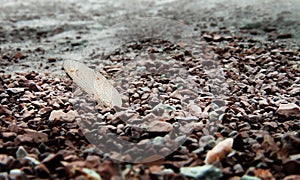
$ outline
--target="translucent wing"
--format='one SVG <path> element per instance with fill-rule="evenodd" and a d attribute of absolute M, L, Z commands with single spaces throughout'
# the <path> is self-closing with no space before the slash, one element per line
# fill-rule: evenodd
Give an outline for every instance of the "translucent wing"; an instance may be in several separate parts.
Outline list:
<path fill-rule="evenodd" d="M 118 91 L 114 88 L 104 76 L 98 72 L 96 72 L 92 69 L 79 62 L 70 60 L 65 60 L 63 66 L 65 71 L 70 77 L 73 81 L 75 83 L 80 87 L 86 92 L 94 97 L 97 102 L 104 105 L 108 107 L 118 106 L 122 106 L 122 101 L 121 96 Z"/>

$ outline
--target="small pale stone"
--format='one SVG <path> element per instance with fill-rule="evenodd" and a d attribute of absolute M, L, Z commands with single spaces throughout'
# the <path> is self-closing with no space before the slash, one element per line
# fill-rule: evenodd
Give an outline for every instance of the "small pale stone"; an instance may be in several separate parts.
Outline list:
<path fill-rule="evenodd" d="M 12 93 L 13 94 L 23 93 L 25 90 L 25 88 L 8 88 L 7 91 Z"/>
<path fill-rule="evenodd" d="M 202 113 L 202 109 L 196 104 L 190 104 L 188 105 L 189 113 L 190 113 L 194 116 L 200 117 Z"/>
<path fill-rule="evenodd" d="M 172 124 L 168 123 L 169 122 L 158 121 L 154 121 L 150 123 L 148 127 L 148 131 L 151 132 L 170 132 L 173 128 Z"/>
<path fill-rule="evenodd" d="M 207 164 L 211 164 L 217 161 L 219 161 L 223 158 L 232 150 L 233 142 L 233 138 L 228 138 L 218 143 L 212 150 L 208 151 L 207 155 L 206 156 L 205 163 Z"/>
<path fill-rule="evenodd" d="M 101 180 L 101 177 L 98 173 L 91 169 L 85 168 L 84 169 L 83 167 L 82 172 L 85 173 L 88 179 L 99 180 Z"/>
<path fill-rule="evenodd" d="M 23 146 L 19 146 L 18 150 L 16 152 L 16 157 L 19 158 L 23 158 L 27 156 L 28 154 L 26 150 L 25 150 Z"/>
<path fill-rule="evenodd" d="M 76 111 L 71 110 L 66 113 L 62 111 L 64 110 L 53 110 L 50 115 L 49 120 L 52 121 L 56 119 L 57 120 L 61 119 L 61 120 L 69 122 L 73 122 L 75 119 L 76 115 Z"/>
<path fill-rule="evenodd" d="M 11 171 L 10 169 L 9 176 L 11 180 L 18 179 L 27 179 L 25 173 L 20 169 L 12 169 Z"/>

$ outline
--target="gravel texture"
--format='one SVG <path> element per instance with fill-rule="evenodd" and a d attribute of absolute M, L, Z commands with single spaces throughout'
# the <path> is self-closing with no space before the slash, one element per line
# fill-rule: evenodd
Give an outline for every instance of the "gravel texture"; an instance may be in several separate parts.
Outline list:
<path fill-rule="evenodd" d="M 23 1 L 2 2 L 0 9 L 0 102 L 0 179 L 173 179 L 264 179 L 299 179 L 300 159 L 300 64 L 299 9 L 300 5 L 298 1 L 233 1 L 179 1 L 175 0 L 153 1 L 66 1 L 37 1 Z M 112 109 L 97 105 L 92 97 L 81 91 L 63 71 L 62 64 L 65 59 L 79 60 L 103 74 L 116 88 L 122 94 L 123 106 Z M 207 161 L 207 152 L 217 151 L 215 147 L 226 150 Z M 222 147 L 222 140 L 233 142 L 231 147 Z M 148 148 L 142 150 L 130 144 Z"/>

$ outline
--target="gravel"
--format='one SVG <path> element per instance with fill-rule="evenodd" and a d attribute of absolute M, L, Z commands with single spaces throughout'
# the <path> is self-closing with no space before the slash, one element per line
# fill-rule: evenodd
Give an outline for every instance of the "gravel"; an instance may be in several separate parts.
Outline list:
<path fill-rule="evenodd" d="M 300 56 L 299 38 L 296 8 L 292 1 L 277 3 L 270 1 L 262 3 L 254 2 L 247 5 L 233 1 L 229 3 L 196 1 L 174 1 L 170 0 L 141 4 L 118 2 L 63 2 L 64 6 L 58 6 L 55 0 L 48 5 L 46 0 L 39 4 L 27 2 L 4 3 L 0 10 L 5 13 L 0 14 L 0 65 L 0 178 L 7 179 L 183 179 L 284 179 L 299 179 L 300 130 L 300 100 L 299 96 L 300 82 L 299 60 Z M 103 74 L 116 88 L 122 94 L 123 106 L 111 109 L 98 106 L 91 97 L 80 91 L 64 73 L 62 69 L 63 59 L 78 59 Z M 225 138 L 233 138 L 232 150 L 211 165 L 205 165 L 206 154 Z M 104 38 L 105 30 L 115 32 L 115 36 Z M 121 30 L 125 23 L 129 23 L 129 29 Z M 130 17 L 139 17 L 137 21 L 129 21 Z M 103 8 L 103 13 L 99 15 L 98 8 Z M 158 18 L 142 18 L 154 15 Z M 143 150 L 135 147 L 148 147 Z M 19 11 L 20 6 L 26 7 Z M 54 13 L 61 14 L 59 18 Z"/>

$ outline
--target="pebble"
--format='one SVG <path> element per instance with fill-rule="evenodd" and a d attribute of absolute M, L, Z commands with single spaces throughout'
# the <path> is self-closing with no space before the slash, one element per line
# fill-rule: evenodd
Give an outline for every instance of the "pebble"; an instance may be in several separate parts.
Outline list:
<path fill-rule="evenodd" d="M 87 168 L 82 168 L 82 172 L 85 173 L 87 179 L 96 180 L 101 180 L 102 179 L 100 175 L 98 173 L 91 169 Z"/>
<path fill-rule="evenodd" d="M 9 176 L 10 180 L 16 180 L 23 179 L 27 179 L 26 174 L 20 169 L 11 169 L 9 172 Z"/>
<path fill-rule="evenodd" d="M 299 96 L 300 94 L 300 87 L 295 87 L 289 91 L 289 94 L 293 96 Z"/>
<path fill-rule="evenodd" d="M 68 122 L 73 122 L 75 119 L 76 115 L 76 111 L 71 110 L 66 113 L 62 110 L 52 110 L 50 114 L 49 120 L 51 121 L 49 122 L 56 120 L 62 120 Z"/>
<path fill-rule="evenodd" d="M 240 180 L 260 180 L 262 179 L 254 176 L 245 175 L 241 177 Z"/>
<path fill-rule="evenodd" d="M 188 105 L 188 109 L 190 114 L 197 117 L 201 117 L 202 113 L 202 109 L 196 104 L 192 103 Z"/>
<path fill-rule="evenodd" d="M 152 122 L 148 125 L 148 131 L 151 132 L 168 132 L 172 131 L 173 127 L 171 123 L 170 125 L 170 123 L 157 120 Z"/>
<path fill-rule="evenodd" d="M 25 89 L 26 88 L 8 88 L 7 91 L 8 93 L 15 94 L 24 93 Z"/>
<path fill-rule="evenodd" d="M 289 103 L 287 104 L 280 104 L 278 110 L 277 108 L 276 114 L 282 115 L 288 118 L 289 117 L 300 117 L 300 107 L 294 103 Z"/>
<path fill-rule="evenodd" d="M 226 155 L 232 150 L 233 142 L 233 138 L 228 138 L 220 142 L 215 146 L 214 146 L 212 150 L 208 151 L 206 155 L 205 162 L 207 164 L 211 164 L 217 161 L 221 161 L 225 156 Z"/>
<path fill-rule="evenodd" d="M 38 177 L 43 178 L 49 178 L 51 173 L 50 172 L 47 167 L 43 164 L 39 164 L 35 166 L 34 169 L 38 176 Z"/>
<path fill-rule="evenodd" d="M 240 164 L 235 164 L 233 167 L 234 172 L 237 174 L 243 174 L 245 172 L 243 168 Z"/>
<path fill-rule="evenodd" d="M 19 158 L 23 158 L 27 156 L 28 154 L 26 150 L 25 150 L 23 146 L 19 146 L 17 151 L 16 152 L 16 157 Z"/>
<path fill-rule="evenodd" d="M 181 167 L 180 170 L 180 174 L 184 175 L 185 176 L 193 178 L 197 180 L 201 180 L 203 179 L 210 180 L 214 180 L 218 179 L 222 177 L 222 173 L 221 170 L 211 165 L 203 165 L 205 166 L 187 167 Z"/>
<path fill-rule="evenodd" d="M 14 132 L 2 132 L 2 137 L 6 140 L 14 140 L 12 139 L 18 135 Z"/>
<path fill-rule="evenodd" d="M 55 170 L 55 168 L 59 167 L 63 167 L 62 163 L 60 162 L 63 160 L 63 156 L 60 154 L 49 154 L 42 162 L 50 171 L 51 172 Z"/>

